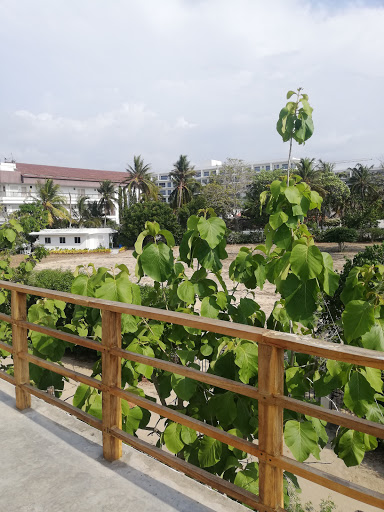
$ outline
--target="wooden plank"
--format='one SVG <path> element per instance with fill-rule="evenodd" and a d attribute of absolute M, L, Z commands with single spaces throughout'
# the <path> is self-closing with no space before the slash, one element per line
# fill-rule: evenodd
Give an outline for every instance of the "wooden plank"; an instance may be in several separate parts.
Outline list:
<path fill-rule="evenodd" d="M 384 510 L 384 494 L 366 488 L 325 472 L 313 467 L 297 461 L 285 456 L 281 456 L 272 458 L 273 463 L 283 469 L 293 473 L 312 482 L 369 505 L 377 507 Z"/>
<path fill-rule="evenodd" d="M 120 458 L 122 454 L 122 441 L 113 436 L 108 431 L 113 427 L 121 428 L 122 424 L 121 397 L 113 396 L 109 391 L 110 387 L 121 388 L 121 358 L 107 351 L 102 354 L 102 382 L 104 386 L 108 387 L 108 391 L 102 392 L 102 411 L 103 433 L 103 455 L 106 460 L 113 461 Z M 108 348 L 116 347 L 121 348 L 121 314 L 103 310 L 102 315 L 102 342 L 104 346 Z"/>
<path fill-rule="evenodd" d="M 111 388 L 110 393 L 138 406 L 158 414 L 161 416 L 186 426 L 215 439 L 246 452 L 257 457 L 261 457 L 261 452 L 258 448 L 257 443 L 252 443 L 243 439 L 228 433 L 213 426 L 169 408 L 130 392 L 117 388 Z"/>
<path fill-rule="evenodd" d="M 154 308 L 116 302 L 76 295 L 64 292 L 60 292 L 22 285 L 5 281 L 0 281 L 0 288 L 32 294 L 53 299 L 57 299 L 87 307 L 96 308 L 122 314 L 124 313 L 146 318 L 192 327 L 233 337 L 237 337 L 285 349 L 332 359 L 349 363 L 363 365 L 384 370 L 384 353 L 357 347 L 336 344 L 322 340 L 316 340 L 309 337 L 271 331 L 266 329 L 214 319 Z"/>
<path fill-rule="evenodd" d="M 261 504 L 258 497 L 252 493 L 241 488 L 221 478 L 191 464 L 175 456 L 118 429 L 114 427 L 110 429 L 111 434 L 117 437 L 134 448 L 147 454 L 153 457 L 171 467 L 205 484 L 210 486 L 231 497 L 236 499 L 249 506 L 257 510 L 264 512 L 275 512 L 273 508 Z"/>
<path fill-rule="evenodd" d="M 102 382 L 96 379 L 92 378 L 70 369 L 62 366 L 56 363 L 51 362 L 40 358 L 31 354 L 23 354 L 23 358 L 27 361 L 36 365 L 54 372 L 65 377 L 67 377 L 102 391 L 106 389 Z"/>
<path fill-rule="evenodd" d="M 12 323 L 12 317 L 9 315 L 3 314 L 5 313 L 0 313 L 0 321 L 3 321 L 8 323 Z"/>
<path fill-rule="evenodd" d="M 102 421 L 85 412 L 62 400 L 44 391 L 38 389 L 33 386 L 29 385 L 22 385 L 29 393 L 45 401 L 50 404 L 59 408 L 83 421 L 93 427 L 99 430 L 102 430 Z"/>
<path fill-rule="evenodd" d="M 28 350 L 27 328 L 26 328 L 14 325 L 12 327 L 12 344 L 14 348 L 13 361 L 14 359 L 14 373 L 16 384 L 16 407 L 21 410 L 31 407 L 31 398 L 29 393 L 20 386 L 23 384 L 30 384 L 29 369 L 29 364 L 22 356 L 28 353 Z M 27 315 L 26 304 L 26 294 L 16 291 L 11 291 L 11 306 L 12 320 L 25 320 Z"/>
<path fill-rule="evenodd" d="M 7 351 L 11 354 L 15 353 L 14 352 L 14 348 L 10 345 L 4 342 L 0 341 L 0 349 L 6 350 Z"/>
<path fill-rule="evenodd" d="M 16 381 L 14 377 L 6 373 L 5 371 L 1 370 L 0 371 L 0 378 L 6 381 L 11 384 L 16 385 Z"/>
<path fill-rule="evenodd" d="M 155 358 L 142 355 L 122 349 L 111 349 L 111 354 L 118 355 L 122 358 L 141 363 L 157 368 L 190 378 L 197 381 L 205 383 L 255 399 L 265 398 L 263 394 L 262 396 L 257 389 L 253 387 L 240 382 L 236 382 L 230 379 L 204 372 L 191 368 L 170 362 Z"/>
<path fill-rule="evenodd" d="M 267 398 L 267 402 L 273 403 L 287 409 L 324 420 L 328 422 L 368 434 L 379 438 L 384 439 L 384 425 L 381 425 L 375 422 L 353 416 L 337 411 L 325 409 L 322 407 L 285 396 L 274 396 Z"/>
<path fill-rule="evenodd" d="M 259 429 L 259 449 L 267 454 L 267 460 L 260 460 L 259 465 L 260 476 L 259 479 L 259 491 L 260 501 L 264 504 L 274 509 L 278 507 L 283 507 L 284 503 L 283 484 L 283 470 L 272 463 L 270 456 L 279 457 L 283 452 L 283 408 L 278 405 L 272 405 L 265 400 L 260 400 L 258 409 Z M 280 348 L 272 347 L 265 345 L 259 345 L 258 358 L 258 384 L 261 392 L 273 394 L 283 394 L 284 390 L 284 350 Z"/>
<path fill-rule="evenodd" d="M 55 338 L 75 344 L 83 347 L 92 349 L 96 351 L 102 352 L 107 350 L 101 343 L 82 337 L 56 329 L 51 328 L 39 325 L 26 321 L 15 321 L 14 325 L 22 326 L 30 330 L 46 334 Z"/>
<path fill-rule="evenodd" d="M 370 367 L 384 370 L 384 352 L 371 350 L 328 342 L 320 339 L 314 339 L 310 337 L 293 334 L 271 331 L 267 331 L 263 338 L 262 343 L 267 343 L 268 345 L 324 358 L 331 359 L 357 365 Z"/>

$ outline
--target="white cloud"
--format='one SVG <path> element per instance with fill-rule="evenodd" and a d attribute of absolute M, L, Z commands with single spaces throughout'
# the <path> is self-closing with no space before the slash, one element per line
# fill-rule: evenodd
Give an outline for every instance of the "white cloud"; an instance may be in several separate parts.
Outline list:
<path fill-rule="evenodd" d="M 288 152 L 275 130 L 276 119 L 288 89 L 303 85 L 314 108 L 315 133 L 305 147 L 296 147 L 295 154 L 337 159 L 382 155 L 384 105 L 381 99 L 384 82 L 384 9 L 365 2 L 322 3 L 305 0 L 258 2 L 251 0 L 204 0 L 200 1 L 176 0 L 117 1 L 108 3 L 83 0 L 74 11 L 69 2 L 41 0 L 35 2 L 4 0 L 0 3 L 1 24 L 0 47 L 2 53 L 3 93 L 0 97 L 0 155 L 13 153 L 18 161 L 32 159 L 38 163 L 120 168 L 136 154 L 142 154 L 158 168 L 169 168 L 181 152 L 195 162 L 232 156 L 250 160 L 284 156 Z"/>

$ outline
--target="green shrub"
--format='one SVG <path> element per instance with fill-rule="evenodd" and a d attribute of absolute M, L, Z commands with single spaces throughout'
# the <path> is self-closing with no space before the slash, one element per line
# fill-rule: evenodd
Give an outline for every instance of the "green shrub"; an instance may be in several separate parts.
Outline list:
<path fill-rule="evenodd" d="M 74 279 L 74 275 L 70 270 L 52 269 L 44 269 L 44 270 L 32 272 L 28 280 L 27 284 L 31 286 L 66 292 L 70 292 L 72 283 Z"/>
<path fill-rule="evenodd" d="M 323 220 L 323 225 L 327 227 L 339 227 L 340 225 L 340 219 L 338 218 L 327 218 Z"/>
<path fill-rule="evenodd" d="M 161 228 L 169 230 L 174 236 L 177 244 L 180 240 L 182 235 L 182 230 L 175 214 L 169 205 L 160 201 L 147 201 L 149 202 L 138 203 L 134 204 L 123 212 L 122 221 L 120 228 L 118 240 L 120 244 L 126 247 L 132 247 L 136 241 L 139 234 L 144 230 L 146 221 L 155 221 L 159 223 Z"/>
<path fill-rule="evenodd" d="M 356 241 L 358 236 L 356 230 L 351 228 L 343 227 L 337 227 L 329 229 L 324 233 L 322 237 L 324 242 L 334 242 L 338 243 L 339 248 L 339 252 L 343 252 L 346 242 L 352 242 Z"/>
<path fill-rule="evenodd" d="M 227 244 L 255 244 L 263 242 L 265 239 L 264 231 L 260 230 L 259 231 L 255 231 L 247 233 L 237 232 L 233 231 L 228 234 L 227 239 Z"/>

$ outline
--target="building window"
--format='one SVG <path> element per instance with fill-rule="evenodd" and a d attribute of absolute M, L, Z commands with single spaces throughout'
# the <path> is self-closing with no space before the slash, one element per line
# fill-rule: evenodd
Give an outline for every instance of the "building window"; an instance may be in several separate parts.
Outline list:
<path fill-rule="evenodd" d="M 168 180 L 169 176 L 168 178 L 168 175 L 163 175 L 159 178 L 162 180 Z"/>
<path fill-rule="evenodd" d="M 282 169 L 288 169 L 288 164 L 283 164 L 282 167 Z"/>
<path fill-rule="evenodd" d="M 204 176 L 209 176 L 210 174 L 210 172 L 208 171 L 204 171 Z"/>
<path fill-rule="evenodd" d="M 51 244 L 51 238 L 49 237 L 45 237 L 45 244 Z"/>
<path fill-rule="evenodd" d="M 3 192 L 7 191 L 6 190 L 6 187 L 5 186 L 1 187 L 3 188 Z"/>
<path fill-rule="evenodd" d="M 275 164 L 274 167 L 274 169 L 279 169 L 280 168 L 279 164 Z"/>
<path fill-rule="evenodd" d="M 266 170 L 269 171 L 270 169 L 270 165 L 266 165 Z"/>
<path fill-rule="evenodd" d="M 261 171 L 260 170 L 260 166 L 255 166 L 254 170 L 257 172 Z"/>
<path fill-rule="evenodd" d="M 168 182 L 167 185 L 169 188 L 173 185 L 172 184 L 171 182 Z"/>
<path fill-rule="evenodd" d="M 74 237 L 74 243 L 76 244 L 80 244 L 81 242 L 81 238 L 79 237 Z"/>
<path fill-rule="evenodd" d="M 201 177 L 201 172 L 199 171 L 197 171 L 195 175 L 195 177 Z"/>
<path fill-rule="evenodd" d="M 164 183 L 159 183 L 159 187 L 165 188 L 164 187 L 167 185 Z"/>
<path fill-rule="evenodd" d="M 60 244 L 64 244 L 66 243 L 66 239 L 65 237 L 61 237 L 59 238 Z"/>

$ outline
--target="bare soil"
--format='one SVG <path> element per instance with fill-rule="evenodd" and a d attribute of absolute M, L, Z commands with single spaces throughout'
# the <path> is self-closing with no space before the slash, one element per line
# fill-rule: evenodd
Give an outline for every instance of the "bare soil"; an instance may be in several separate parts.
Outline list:
<path fill-rule="evenodd" d="M 380 449 L 373 453 L 368 453 L 360 466 L 347 469 L 342 460 L 338 459 L 331 448 L 327 446 L 321 453 L 321 462 L 317 461 L 313 458 L 308 461 L 310 465 L 334 475 L 376 491 L 384 492 L 384 450 Z M 36 271 L 48 268 L 55 269 L 60 268 L 74 270 L 79 265 L 86 265 L 91 262 L 97 267 L 103 266 L 110 268 L 122 263 L 126 264 L 134 279 L 135 260 L 131 249 L 121 253 L 115 254 L 56 255 L 49 256 L 36 266 Z M 333 492 L 300 478 L 299 482 L 303 490 L 301 502 L 312 501 L 317 510 L 321 500 L 330 496 L 337 506 L 338 512 L 374 512 L 380 510 L 358 502 Z M 335 270 L 341 271 L 347 258 L 352 259 L 355 254 L 365 248 L 367 244 L 347 244 L 344 252 L 339 254 L 337 245 L 322 243 L 317 245 L 322 251 L 326 251 L 332 254 Z M 267 315 L 269 314 L 277 297 L 273 286 L 267 283 L 262 291 L 258 291 L 255 298 Z M 222 274 L 227 285 L 232 286 L 228 274 L 229 265 L 233 261 L 242 245 L 231 245 L 227 247 L 228 259 L 224 261 Z M 71 358 L 66 358 L 63 364 L 84 373 L 91 374 L 91 365 L 85 361 L 75 361 Z M 70 401 L 77 385 L 71 381 L 66 388 L 63 397 Z M 156 396 L 151 383 L 147 382 L 143 384 L 148 395 Z M 140 436 L 149 442 L 156 442 L 155 435 L 148 437 L 148 432 L 142 432 Z M 237 290 L 237 297 L 239 298 L 245 295 L 246 291 L 244 287 L 239 286 Z M 22 256 L 17 256 L 12 259 L 15 266 L 21 260 Z M 141 284 L 152 284 L 150 279 L 144 278 Z M 158 418 L 153 414 L 151 425 L 155 424 Z M 289 450 L 285 447 L 284 451 L 286 455 L 291 456 Z M 254 248 L 253 244 L 246 247 Z M 175 255 L 178 253 L 177 248 L 175 248 Z M 187 269 L 188 273 L 193 271 Z"/>

